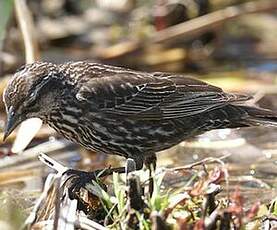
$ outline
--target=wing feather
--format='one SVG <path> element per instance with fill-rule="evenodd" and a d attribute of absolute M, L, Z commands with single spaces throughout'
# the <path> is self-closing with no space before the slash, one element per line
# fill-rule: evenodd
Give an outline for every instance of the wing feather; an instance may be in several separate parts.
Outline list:
<path fill-rule="evenodd" d="M 162 73 L 155 73 L 151 74 L 131 71 L 131 74 L 119 73 L 109 76 L 98 78 L 93 78 L 80 87 L 76 96 L 78 100 L 87 102 L 98 111 L 103 113 L 112 114 L 120 116 L 128 116 L 137 119 L 148 119 L 152 120 L 159 119 L 173 119 L 183 117 L 190 116 L 217 108 L 218 108 L 230 103 L 240 103 L 249 99 L 248 96 L 224 93 L 220 88 L 213 86 L 199 80 L 179 75 L 173 75 Z"/>

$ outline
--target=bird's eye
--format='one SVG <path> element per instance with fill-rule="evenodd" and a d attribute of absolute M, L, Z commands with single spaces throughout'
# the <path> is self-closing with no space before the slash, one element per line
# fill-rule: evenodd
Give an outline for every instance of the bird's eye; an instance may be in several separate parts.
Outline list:
<path fill-rule="evenodd" d="M 36 92 L 32 92 L 31 95 L 30 93 L 27 101 L 28 107 L 31 107 L 35 105 L 36 99 Z"/>

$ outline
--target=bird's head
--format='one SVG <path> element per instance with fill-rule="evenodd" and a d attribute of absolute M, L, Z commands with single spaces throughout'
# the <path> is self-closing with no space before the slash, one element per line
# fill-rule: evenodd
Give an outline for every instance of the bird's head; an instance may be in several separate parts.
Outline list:
<path fill-rule="evenodd" d="M 43 118 L 50 112 L 53 107 L 57 106 L 58 101 L 56 99 L 61 90 L 61 86 L 58 80 L 60 76 L 57 71 L 57 67 L 55 64 L 43 62 L 36 62 L 21 67 L 10 80 L 4 92 L 3 97 L 4 102 L 7 114 L 7 121 L 4 136 L 4 141 L 9 135 L 20 123 L 29 118 L 36 117 Z"/>

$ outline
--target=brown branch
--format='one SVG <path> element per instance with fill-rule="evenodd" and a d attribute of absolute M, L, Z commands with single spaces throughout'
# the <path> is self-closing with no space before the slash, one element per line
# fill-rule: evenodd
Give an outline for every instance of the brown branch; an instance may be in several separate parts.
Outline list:
<path fill-rule="evenodd" d="M 17 20 L 21 31 L 22 32 L 23 40 L 25 48 L 25 57 L 26 63 L 31 63 L 39 59 L 38 44 L 35 34 L 34 28 L 34 24 L 31 13 L 30 12 L 26 4 L 26 0 L 15 0 L 15 7 Z"/>

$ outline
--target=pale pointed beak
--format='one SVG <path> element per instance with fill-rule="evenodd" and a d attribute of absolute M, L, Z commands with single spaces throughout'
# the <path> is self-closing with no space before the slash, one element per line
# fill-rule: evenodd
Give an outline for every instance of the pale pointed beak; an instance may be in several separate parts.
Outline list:
<path fill-rule="evenodd" d="M 3 141 L 7 140 L 6 139 L 21 122 L 21 119 L 19 119 L 19 116 L 15 114 L 14 110 L 12 108 L 8 111 L 7 115 L 7 119 L 6 126 L 4 132 Z"/>

